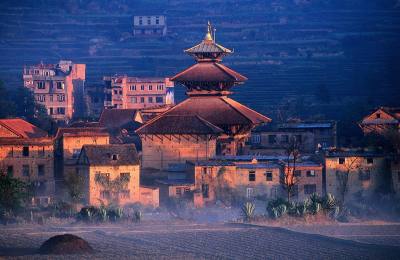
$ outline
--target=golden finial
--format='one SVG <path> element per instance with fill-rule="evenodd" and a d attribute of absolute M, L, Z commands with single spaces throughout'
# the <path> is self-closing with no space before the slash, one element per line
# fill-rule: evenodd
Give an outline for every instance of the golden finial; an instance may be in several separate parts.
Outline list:
<path fill-rule="evenodd" d="M 212 28 L 211 30 L 211 25 L 210 21 L 208 21 L 207 30 L 207 32 L 205 36 L 204 40 L 209 41 L 213 41 L 213 39 L 211 34 Z"/>

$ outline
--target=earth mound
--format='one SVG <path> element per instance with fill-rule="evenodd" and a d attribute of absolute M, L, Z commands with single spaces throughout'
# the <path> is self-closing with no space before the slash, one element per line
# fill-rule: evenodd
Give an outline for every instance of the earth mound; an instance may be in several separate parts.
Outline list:
<path fill-rule="evenodd" d="M 64 235 L 59 235 L 52 237 L 44 242 L 39 249 L 39 254 L 79 254 L 92 253 L 93 249 L 88 242 L 81 238 L 77 236 L 70 234 L 62 234 Z"/>

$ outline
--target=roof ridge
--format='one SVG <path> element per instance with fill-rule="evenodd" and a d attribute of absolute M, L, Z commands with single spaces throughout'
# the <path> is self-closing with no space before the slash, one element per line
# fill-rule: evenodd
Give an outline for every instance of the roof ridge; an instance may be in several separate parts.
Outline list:
<path fill-rule="evenodd" d="M 219 98 L 221 99 L 235 110 L 243 116 L 249 121 L 252 122 L 245 114 L 230 103 L 231 102 L 241 106 L 245 108 L 246 109 L 248 109 L 253 112 L 259 115 L 260 116 L 266 118 L 269 122 L 273 121 L 271 119 L 252 109 L 247 107 L 240 103 L 234 100 L 223 96 Z"/>
<path fill-rule="evenodd" d="M 219 127 L 215 125 L 203 118 L 199 115 L 195 114 L 197 115 L 193 115 L 196 117 L 205 124 L 206 124 L 207 127 L 211 128 L 215 128 L 219 131 L 224 132 L 223 129 L 222 129 Z"/>
<path fill-rule="evenodd" d="M 243 77 L 244 80 L 247 80 L 248 78 L 235 71 L 228 67 L 220 63 L 216 62 L 215 61 L 215 65 L 220 69 L 230 76 L 234 75 L 235 74 L 239 75 L 239 76 Z M 238 78 L 234 77 L 234 80 L 239 80 Z"/>

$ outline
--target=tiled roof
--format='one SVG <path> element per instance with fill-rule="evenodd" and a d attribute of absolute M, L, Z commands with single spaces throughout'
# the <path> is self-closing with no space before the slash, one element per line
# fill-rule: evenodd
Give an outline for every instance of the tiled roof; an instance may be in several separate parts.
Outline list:
<path fill-rule="evenodd" d="M 182 102 L 164 113 L 146 123 L 136 131 L 139 133 L 144 133 L 148 131 L 152 133 L 167 133 L 170 127 L 181 127 L 180 133 L 204 133 L 205 130 L 205 126 L 221 128 L 231 125 L 242 125 L 266 123 L 271 121 L 270 119 L 243 105 L 227 97 L 215 96 L 208 97 L 191 97 Z M 182 122 L 188 119 L 193 123 L 189 124 Z M 168 119 L 162 119 L 168 116 L 176 116 L 174 117 L 168 117 Z M 172 125 L 172 122 L 176 122 L 176 125 Z M 154 124 L 158 125 L 155 127 L 151 126 Z M 178 130 L 174 130 L 175 134 Z"/>
<path fill-rule="evenodd" d="M 185 50 L 184 52 L 192 54 L 199 53 L 232 53 L 232 51 L 212 41 L 202 41 L 201 43 L 197 44 L 197 45 Z"/>
<path fill-rule="evenodd" d="M 18 118 L 13 118 L 15 119 L 0 119 L 0 125 L 11 132 L 16 135 L 20 138 L 41 138 L 46 137 L 49 135 L 45 131 L 37 127 L 22 119 Z"/>
<path fill-rule="evenodd" d="M 105 127 L 109 129 L 115 128 L 119 128 L 129 123 L 133 123 L 137 126 L 136 128 L 140 127 L 140 123 L 134 121 L 135 116 L 138 110 L 134 109 L 104 109 L 101 115 L 99 120 L 99 124 L 101 127 Z"/>
<path fill-rule="evenodd" d="M 214 83 L 221 82 L 242 82 L 247 80 L 247 78 L 231 69 L 219 63 L 215 62 L 199 62 L 190 67 L 171 78 L 171 81 L 182 82 L 216 82 Z"/>
<path fill-rule="evenodd" d="M 180 179 L 159 179 L 161 180 L 156 180 L 156 182 L 161 184 L 175 186 L 190 186 L 194 185 L 194 182 L 192 180 Z"/>
<path fill-rule="evenodd" d="M 109 133 L 108 133 L 106 128 L 98 127 L 67 127 L 65 128 L 59 128 L 56 134 L 56 138 L 59 138 L 63 136 L 109 136 Z"/>
<path fill-rule="evenodd" d="M 137 130 L 137 134 L 218 134 L 223 132 L 223 130 L 216 126 L 208 122 L 200 117 L 196 115 L 167 115 L 159 117 L 150 124 L 147 124 Z"/>
<path fill-rule="evenodd" d="M 265 169 L 275 169 L 280 168 L 280 165 L 276 164 L 264 163 L 251 163 L 247 164 L 236 164 L 237 168 L 244 169 L 260 169 L 258 168 Z"/>
<path fill-rule="evenodd" d="M 139 165 L 139 158 L 136 150 L 135 145 L 127 144 L 115 144 L 111 145 L 84 145 L 80 156 L 79 161 L 81 161 L 81 156 L 86 156 L 88 160 L 89 165 L 109 166 L 130 165 Z M 113 155 L 117 156 L 113 159 Z"/>

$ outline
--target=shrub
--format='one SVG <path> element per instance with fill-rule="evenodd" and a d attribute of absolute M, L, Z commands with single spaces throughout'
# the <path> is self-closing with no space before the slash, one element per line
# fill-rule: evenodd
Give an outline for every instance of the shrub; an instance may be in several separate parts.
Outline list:
<path fill-rule="evenodd" d="M 133 216 L 133 222 L 138 223 L 140 223 L 142 219 L 142 212 L 139 210 L 135 210 Z"/>
<path fill-rule="evenodd" d="M 90 207 L 83 207 L 80 211 L 78 215 L 78 219 L 85 221 L 91 222 L 95 220 L 95 219 L 99 214 L 99 209 L 93 206 L 88 206 Z"/>
<path fill-rule="evenodd" d="M 110 220 L 117 221 L 123 218 L 123 209 L 118 207 L 119 208 L 112 208 L 107 210 L 107 215 L 108 215 Z"/>
<path fill-rule="evenodd" d="M 269 201 L 266 208 L 268 215 L 272 218 L 278 218 L 287 213 L 287 209 L 290 208 L 293 212 L 293 205 L 285 200 L 281 198 L 277 198 L 277 199 Z"/>
<path fill-rule="evenodd" d="M 255 207 L 254 203 L 248 202 L 246 202 L 242 207 L 242 214 L 245 222 L 249 222 L 253 219 L 254 215 Z"/>

